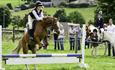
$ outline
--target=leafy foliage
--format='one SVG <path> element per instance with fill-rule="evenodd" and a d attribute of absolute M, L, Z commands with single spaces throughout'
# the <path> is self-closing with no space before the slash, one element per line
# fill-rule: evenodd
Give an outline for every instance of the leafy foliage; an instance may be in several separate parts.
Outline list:
<path fill-rule="evenodd" d="M 75 12 L 71 12 L 68 17 L 69 22 L 70 22 L 76 23 L 85 24 L 85 20 L 83 16 L 81 15 L 82 14 L 77 11 L 73 11 Z"/>
<path fill-rule="evenodd" d="M 70 22 L 84 24 L 85 22 L 84 17 L 80 14 L 82 13 L 80 13 L 77 11 L 76 11 L 69 13 L 68 17 L 64 9 L 59 9 L 59 11 L 58 9 L 54 15 L 54 17 L 58 18 L 60 22 Z"/>
<path fill-rule="evenodd" d="M 53 16 L 59 19 L 59 21 L 64 22 L 68 21 L 67 20 L 67 16 L 66 13 L 64 9 L 60 9 L 56 11 L 56 12 Z"/>
<path fill-rule="evenodd" d="M 96 15 L 98 11 L 99 12 L 101 9 L 103 13 L 103 15 L 104 21 L 107 22 L 109 21 L 106 21 L 110 18 L 112 18 L 115 25 L 115 0 L 98 0 L 98 6 L 95 12 Z"/>
<path fill-rule="evenodd" d="M 10 24 L 11 20 L 11 18 L 10 20 L 11 14 L 8 8 L 6 7 L 0 7 L 0 25 L 4 26 L 5 27 L 6 27 Z M 3 24 L 4 24 L 5 25 L 3 25 Z"/>

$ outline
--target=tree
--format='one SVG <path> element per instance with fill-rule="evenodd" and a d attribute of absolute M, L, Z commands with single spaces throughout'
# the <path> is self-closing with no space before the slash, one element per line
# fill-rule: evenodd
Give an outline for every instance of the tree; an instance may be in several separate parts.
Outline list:
<path fill-rule="evenodd" d="M 73 11 L 75 12 L 71 12 L 68 17 L 68 21 L 70 22 L 82 24 L 85 24 L 85 20 L 83 16 L 81 15 L 82 14 L 77 11 Z"/>
<path fill-rule="evenodd" d="M 109 22 L 107 20 L 110 18 L 114 19 L 113 20 L 114 25 L 115 23 L 115 0 L 98 0 L 98 5 L 96 10 L 95 13 L 96 14 L 101 10 L 102 10 L 103 14 L 104 23 L 105 22 Z M 96 15 L 95 16 L 96 19 Z"/>
<path fill-rule="evenodd" d="M 59 19 L 60 22 L 67 22 L 67 16 L 65 10 L 61 8 L 62 9 L 57 10 L 55 14 L 53 16 Z"/>
<path fill-rule="evenodd" d="M 15 16 L 11 19 L 12 21 L 12 25 L 15 27 L 19 27 L 20 26 L 20 22 L 21 20 L 20 16 Z"/>
<path fill-rule="evenodd" d="M 2 27 L 7 27 L 10 23 L 11 21 L 10 16 L 11 18 L 11 14 L 8 8 L 6 7 L 0 7 L 0 25 L 4 26 Z"/>

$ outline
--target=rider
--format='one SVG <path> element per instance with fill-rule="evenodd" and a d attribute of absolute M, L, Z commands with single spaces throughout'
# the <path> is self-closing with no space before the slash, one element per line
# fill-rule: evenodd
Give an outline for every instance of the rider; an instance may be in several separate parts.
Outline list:
<path fill-rule="evenodd" d="M 96 26 L 100 31 L 101 27 L 102 29 L 104 24 L 103 22 L 102 11 L 98 11 L 100 12 L 97 14 Z"/>
<path fill-rule="evenodd" d="M 32 35 L 29 36 L 32 36 L 29 38 L 33 38 L 33 35 L 34 30 L 35 26 L 35 24 L 34 22 L 33 24 L 34 20 L 40 21 L 38 20 L 42 20 L 44 16 L 43 13 L 43 9 L 44 7 L 40 1 L 37 1 L 35 6 L 33 10 L 28 14 L 28 21 L 26 25 L 25 33 L 27 33 L 27 31 L 29 31 L 29 35 L 30 34 L 32 34 Z M 31 32 L 33 32 L 31 33 L 30 32 Z M 30 30 L 31 30 L 31 31 L 30 31 Z"/>

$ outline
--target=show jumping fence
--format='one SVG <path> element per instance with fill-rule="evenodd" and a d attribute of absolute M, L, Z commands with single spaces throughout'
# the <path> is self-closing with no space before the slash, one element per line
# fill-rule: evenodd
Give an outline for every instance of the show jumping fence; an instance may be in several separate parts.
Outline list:
<path fill-rule="evenodd" d="M 85 50 L 84 50 L 84 46 L 85 46 L 85 36 L 86 36 L 86 32 L 85 32 L 85 25 L 84 24 L 82 30 L 83 30 L 83 35 L 82 35 L 82 43 L 81 44 L 82 45 L 82 52 L 78 54 L 78 53 L 73 53 L 71 54 L 69 53 L 69 54 L 4 54 L 4 55 L 2 55 L 2 58 L 5 61 L 5 64 L 12 65 L 13 64 L 13 65 L 17 65 L 17 64 L 25 64 L 26 65 L 26 69 L 29 70 L 29 68 L 28 68 L 27 64 L 56 64 L 57 63 L 58 64 L 58 63 L 77 63 L 77 62 L 81 62 L 80 67 L 84 67 L 87 68 L 87 64 L 85 64 L 85 57 L 84 56 L 85 56 Z M 0 34 L 2 34 L 2 31 L 0 31 Z M 2 30 L 2 28 L 0 28 L 0 30 Z M 2 39 L 0 43 L 2 43 Z M 2 44 L 0 44 L 0 46 L 2 46 Z M 35 70 L 36 70 L 36 67 L 35 67 Z M 2 36 L 2 35 L 0 35 L 0 36 Z M 2 37 L 0 37 L 1 39 Z"/>

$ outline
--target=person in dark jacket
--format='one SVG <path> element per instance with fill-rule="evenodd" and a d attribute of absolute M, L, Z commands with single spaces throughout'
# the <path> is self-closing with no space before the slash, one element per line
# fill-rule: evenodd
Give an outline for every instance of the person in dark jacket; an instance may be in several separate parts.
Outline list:
<path fill-rule="evenodd" d="M 95 25 L 99 30 L 104 27 L 104 24 L 102 16 L 102 11 L 99 11 L 99 13 L 97 15 L 96 25 Z"/>
<path fill-rule="evenodd" d="M 92 43 L 91 42 L 92 50 L 92 55 L 95 56 L 97 55 L 97 51 L 98 41 L 97 29 L 95 29 L 92 31 L 94 32 L 90 34 L 92 35 L 90 35 Z"/>

